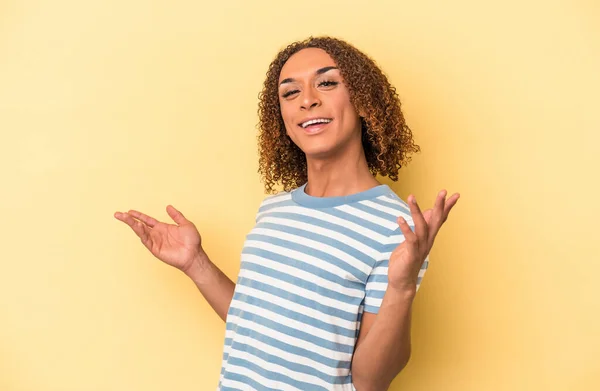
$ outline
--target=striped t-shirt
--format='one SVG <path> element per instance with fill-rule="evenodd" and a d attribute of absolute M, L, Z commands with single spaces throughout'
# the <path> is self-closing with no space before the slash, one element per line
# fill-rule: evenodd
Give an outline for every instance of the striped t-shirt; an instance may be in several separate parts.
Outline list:
<path fill-rule="evenodd" d="M 377 313 L 387 286 L 387 271 L 390 254 L 404 239 L 396 219 L 401 214 L 414 229 L 408 206 L 386 185 L 380 185 L 354 195 L 334 197 L 313 197 L 304 192 L 306 184 L 293 190 L 268 197 L 261 203 L 254 228 L 247 235 L 242 252 L 240 270 L 232 301 L 227 315 L 222 367 L 218 390 L 309 390 L 354 390 L 350 369 L 363 311 Z M 420 272 L 417 289 L 428 264 L 427 258 Z"/>

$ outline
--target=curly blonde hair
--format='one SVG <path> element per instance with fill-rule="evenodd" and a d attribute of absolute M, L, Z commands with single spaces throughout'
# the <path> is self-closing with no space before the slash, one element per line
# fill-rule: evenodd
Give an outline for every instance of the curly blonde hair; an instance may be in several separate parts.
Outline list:
<path fill-rule="evenodd" d="M 406 124 L 401 108 L 401 104 L 395 89 L 373 60 L 352 45 L 340 39 L 329 37 L 310 37 L 305 40 L 292 43 L 280 51 L 269 66 L 263 88 L 259 95 L 259 121 L 258 125 L 259 169 L 267 193 L 275 193 L 274 186 L 281 182 L 284 191 L 289 191 L 307 182 L 307 164 L 305 154 L 291 139 L 286 133 L 280 109 L 278 93 L 278 81 L 282 67 L 292 55 L 305 48 L 320 48 L 330 55 L 338 67 L 349 92 L 351 103 L 366 116 L 361 117 L 362 129 L 362 143 L 370 172 L 374 175 L 388 176 L 392 181 L 398 181 L 398 170 L 410 161 L 410 154 L 419 152 L 420 148 L 414 143 L 411 130 Z"/>

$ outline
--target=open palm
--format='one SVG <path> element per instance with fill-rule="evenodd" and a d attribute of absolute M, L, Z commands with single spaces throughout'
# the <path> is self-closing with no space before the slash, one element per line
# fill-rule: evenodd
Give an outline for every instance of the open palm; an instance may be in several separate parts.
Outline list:
<path fill-rule="evenodd" d="M 407 221 L 403 217 L 398 217 L 398 223 L 405 239 L 391 254 L 388 269 L 388 276 L 389 286 L 401 290 L 416 291 L 418 276 L 423 263 L 433 246 L 436 237 L 440 229 L 447 219 L 450 212 L 461 195 L 457 193 L 446 199 L 447 194 L 446 190 L 442 190 L 438 194 L 433 208 L 422 212 L 413 194 L 408 196 L 408 203 L 414 224 L 414 232 L 410 227 Z"/>
<path fill-rule="evenodd" d="M 136 234 L 147 249 L 156 257 L 162 261 L 181 270 L 186 271 L 192 264 L 197 256 L 203 251 L 201 247 L 201 237 L 195 225 L 184 217 L 182 213 L 175 209 L 173 206 L 169 205 L 166 210 L 170 217 L 174 220 L 176 224 L 168 224 L 157 220 L 138 211 L 134 210 L 124 213 L 120 212 L 116 212 L 114 216 L 119 220 L 129 225 Z"/>

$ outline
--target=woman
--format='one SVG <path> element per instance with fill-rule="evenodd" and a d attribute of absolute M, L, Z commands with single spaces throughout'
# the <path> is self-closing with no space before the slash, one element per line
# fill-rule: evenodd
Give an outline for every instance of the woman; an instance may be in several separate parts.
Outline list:
<path fill-rule="evenodd" d="M 311 38 L 290 45 L 280 52 L 270 66 L 260 99 L 259 169 L 269 196 L 261 203 L 254 227 L 247 237 L 242 253 L 240 272 L 235 284 L 218 269 L 202 248 L 200 236 L 194 224 L 170 205 L 166 210 L 177 225 L 163 223 L 137 211 L 115 214 L 116 218 L 128 224 L 157 258 L 181 270 L 192 279 L 211 306 L 227 323 L 219 390 L 385 390 L 409 360 L 411 305 L 428 264 L 427 257 L 436 235 L 460 195 L 456 194 L 447 199 L 445 190 L 440 192 L 432 209 L 421 212 L 414 196 L 408 196 L 408 204 L 374 178 L 378 174 L 397 180 L 398 170 L 418 148 L 404 119 L 395 90 L 372 60 L 348 43 L 329 37 Z M 276 193 L 272 186 L 280 182 L 284 190 Z"/>

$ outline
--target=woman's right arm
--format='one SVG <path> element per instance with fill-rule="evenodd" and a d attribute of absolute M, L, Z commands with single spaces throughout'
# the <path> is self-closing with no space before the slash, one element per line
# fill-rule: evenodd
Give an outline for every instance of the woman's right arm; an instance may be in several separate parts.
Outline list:
<path fill-rule="evenodd" d="M 167 264 L 180 270 L 192 279 L 204 297 L 219 316 L 225 320 L 233 296 L 235 285 L 208 257 L 201 244 L 201 237 L 195 225 L 184 217 L 181 212 L 169 205 L 166 211 L 176 224 L 168 224 L 157 220 L 136 210 L 131 210 L 127 212 L 116 212 L 114 217 L 130 226 L 146 248 L 157 258 Z"/>
<path fill-rule="evenodd" d="M 203 296 L 219 316 L 225 321 L 228 310 L 234 293 L 235 283 L 224 274 L 209 258 L 206 253 L 198 254 L 197 259 L 186 270 L 182 270 L 187 276 L 191 278 Z"/>

